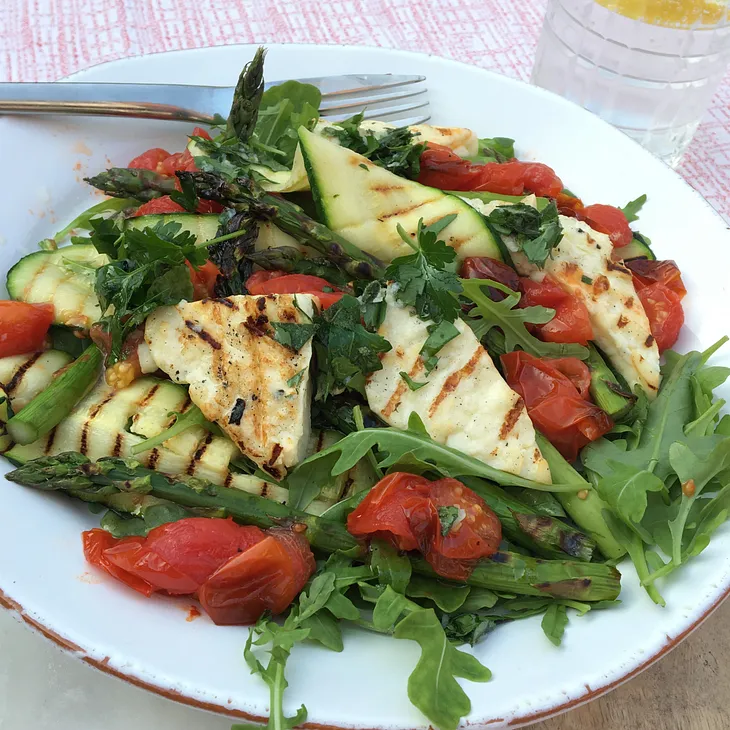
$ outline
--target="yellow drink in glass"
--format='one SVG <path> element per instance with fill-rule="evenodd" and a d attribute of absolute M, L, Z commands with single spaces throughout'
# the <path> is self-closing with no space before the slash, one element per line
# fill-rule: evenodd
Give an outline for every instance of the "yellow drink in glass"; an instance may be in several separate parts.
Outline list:
<path fill-rule="evenodd" d="M 532 76 L 533 83 L 558 93 L 599 115 L 638 141 L 671 165 L 678 164 L 730 62 L 730 0 L 549 0 Z"/>

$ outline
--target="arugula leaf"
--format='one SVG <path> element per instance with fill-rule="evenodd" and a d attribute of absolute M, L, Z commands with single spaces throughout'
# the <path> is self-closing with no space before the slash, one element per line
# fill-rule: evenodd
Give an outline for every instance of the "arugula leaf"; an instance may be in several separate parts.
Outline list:
<path fill-rule="evenodd" d="M 414 640 L 421 648 L 421 656 L 408 681 L 408 695 L 411 702 L 427 716 L 431 723 L 443 730 L 456 730 L 461 718 L 469 714 L 471 707 L 470 700 L 455 678 L 460 677 L 476 682 L 487 682 L 491 677 L 491 672 L 474 657 L 455 648 L 450 642 L 433 609 L 423 609 L 409 614 L 396 625 L 394 632 L 395 638 Z"/>
<path fill-rule="evenodd" d="M 676 568 L 682 563 L 683 537 L 691 507 L 700 496 L 709 482 L 719 474 L 730 468 L 730 438 L 725 438 L 708 454 L 699 458 L 686 444 L 678 443 L 673 444 L 670 448 L 669 456 L 672 467 L 678 476 L 683 487 L 681 502 L 678 513 L 674 520 L 669 522 L 669 527 L 672 537 L 672 562 Z M 684 485 L 691 485 L 689 490 Z"/>
<path fill-rule="evenodd" d="M 425 321 L 432 321 L 437 324 L 443 321 L 454 322 L 460 313 L 460 305 L 454 294 L 458 294 L 463 290 L 457 275 L 445 268 L 456 259 L 456 251 L 438 238 L 439 233 L 457 217 L 453 213 L 428 226 L 424 226 L 422 218 L 419 221 L 414 239 L 398 224 L 398 232 L 402 239 L 414 250 L 413 254 L 397 258 L 389 265 L 385 273 L 385 278 L 394 281 L 398 286 L 394 288 L 396 300 L 405 305 L 414 307 L 419 318 Z"/>
<path fill-rule="evenodd" d="M 477 155 L 469 158 L 473 163 L 484 164 L 491 162 L 503 163 L 515 158 L 514 139 L 503 137 L 496 137 L 494 138 L 480 138 L 478 141 L 478 150 Z"/>
<path fill-rule="evenodd" d="M 120 538 L 132 536 L 146 536 L 150 530 L 161 525 L 173 522 L 193 516 L 193 512 L 177 504 L 164 502 L 147 496 L 144 501 L 137 508 L 137 515 L 131 516 L 123 515 L 109 509 L 101 519 L 100 526 L 115 537 Z"/>
<path fill-rule="evenodd" d="M 568 484 L 547 485 L 499 470 L 477 459 L 445 445 L 437 443 L 422 433 L 415 431 L 409 422 L 409 429 L 405 431 L 393 428 L 370 428 L 351 433 L 331 446 L 304 460 L 294 469 L 289 478 L 290 491 L 293 477 L 298 485 L 310 483 L 320 484 L 324 473 L 335 477 L 348 471 L 364 458 L 370 449 L 376 448 L 381 457 L 379 463 L 380 469 L 386 469 L 407 459 L 414 458 L 427 465 L 435 472 L 447 477 L 480 476 L 502 485 L 524 486 L 533 489 L 555 492 L 562 491 L 575 491 L 575 486 Z M 298 509 L 305 509 L 318 492 L 318 485 L 317 491 L 309 500 L 299 499 Z"/>
<path fill-rule="evenodd" d="M 109 219 L 101 217 L 104 213 L 120 213 L 126 209 L 138 206 L 138 202 L 130 198 L 116 198 L 112 197 L 95 204 L 84 211 L 75 218 L 66 226 L 55 234 L 52 241 L 56 244 L 64 240 L 75 230 L 82 230 L 93 231 L 95 222 Z M 113 219 L 110 225 L 117 225 Z"/>
<path fill-rule="evenodd" d="M 627 525 L 643 536 L 648 543 L 652 538 L 640 529 L 639 524 L 643 518 L 647 507 L 647 493 L 652 492 L 660 492 L 665 489 L 663 480 L 648 470 L 637 470 L 629 466 L 624 466 L 619 462 L 613 462 L 611 474 L 597 481 L 595 488 L 598 494 Z"/>
<path fill-rule="evenodd" d="M 361 113 L 346 120 L 323 128 L 323 134 L 337 139 L 342 147 L 346 147 L 367 158 L 376 164 L 402 177 L 413 179 L 417 178 L 420 171 L 420 156 L 426 145 L 414 142 L 416 135 L 406 127 L 395 128 L 381 135 L 361 126 L 365 114 Z"/>
<path fill-rule="evenodd" d="M 542 619 L 541 626 L 547 638 L 557 647 L 561 644 L 563 635 L 568 622 L 567 610 L 566 606 L 556 602 L 552 602 L 548 607 Z"/>
<path fill-rule="evenodd" d="M 515 308 L 522 295 L 496 281 L 486 279 L 462 279 L 463 296 L 476 306 L 464 317 L 478 339 L 482 340 L 492 328 L 497 327 L 504 333 L 506 352 L 519 348 L 537 357 L 575 357 L 584 360 L 588 357 L 589 350 L 581 345 L 543 342 L 528 332 L 525 324 L 544 324 L 553 318 L 554 310 L 542 307 Z M 495 288 L 503 292 L 506 296 L 502 301 L 496 302 L 489 298 L 489 288 Z"/>
<path fill-rule="evenodd" d="M 647 195 L 643 194 L 636 199 L 627 203 L 624 207 L 620 209 L 626 217 L 629 223 L 636 221 L 639 217 L 638 213 L 647 201 Z"/>
<path fill-rule="evenodd" d="M 430 579 L 414 574 L 407 585 L 405 593 L 407 597 L 429 599 L 442 611 L 452 614 L 463 607 L 471 592 L 470 586 L 449 583 L 438 579 Z"/>
<path fill-rule="evenodd" d="M 520 248 L 530 262 L 541 268 L 550 256 L 553 248 L 557 246 L 563 235 L 556 205 L 552 200 L 542 211 L 522 203 L 511 205 L 499 206 L 487 216 L 488 221 L 499 234 L 506 235 L 514 235 Z"/>
<path fill-rule="evenodd" d="M 244 651 L 244 657 L 252 673 L 260 675 L 270 689 L 270 716 L 266 727 L 270 730 L 291 730 L 307 720 L 307 709 L 302 705 L 293 717 L 287 717 L 283 708 L 283 694 L 288 685 L 285 676 L 286 663 L 295 644 L 308 638 L 311 629 L 300 628 L 296 613 L 294 610 L 282 627 L 264 615 L 251 630 Z M 270 643 L 269 660 L 265 668 L 253 652 L 253 646 L 263 646 Z M 232 730 L 249 730 L 251 725 L 233 725 Z"/>
<path fill-rule="evenodd" d="M 189 408 L 183 413 L 177 412 L 170 412 L 167 416 L 174 416 L 174 419 L 170 426 L 156 436 L 148 438 L 142 442 L 132 447 L 131 452 L 134 455 L 144 452 L 162 445 L 166 441 L 193 427 L 201 427 L 210 433 L 217 435 L 222 435 L 221 429 L 215 424 L 207 420 L 198 406 L 191 404 Z"/>
<path fill-rule="evenodd" d="M 376 629 L 381 631 L 390 632 L 404 613 L 409 613 L 420 610 L 420 606 L 407 598 L 401 593 L 396 591 L 388 584 L 377 599 L 373 612 L 373 623 Z"/>
<path fill-rule="evenodd" d="M 452 616 L 444 617 L 443 624 L 445 634 L 448 639 L 455 644 L 459 645 L 467 643 L 473 647 L 499 624 L 496 620 L 477 614 L 469 613 Z"/>
<path fill-rule="evenodd" d="M 279 162 L 291 168 L 298 142 L 298 130 L 301 125 L 311 129 L 319 117 L 319 108 L 321 101 L 321 93 L 316 86 L 290 80 L 267 89 L 261 98 L 258 113 L 258 120 L 250 143 L 259 150 L 273 151 Z"/>
<path fill-rule="evenodd" d="M 382 540 L 374 540 L 371 544 L 371 555 L 370 564 L 373 571 L 377 576 L 379 584 L 389 586 L 398 593 L 404 594 L 411 578 L 412 566 L 407 556 L 401 555 L 388 543 Z"/>

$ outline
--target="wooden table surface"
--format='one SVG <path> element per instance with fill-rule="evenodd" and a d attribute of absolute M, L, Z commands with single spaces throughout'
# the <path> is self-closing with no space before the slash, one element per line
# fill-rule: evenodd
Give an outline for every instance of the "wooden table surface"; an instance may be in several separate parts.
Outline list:
<path fill-rule="evenodd" d="M 706 622 L 668 655 L 631 681 L 605 696 L 560 716 L 528 726 L 531 730 L 730 730 L 730 601 L 726 601 Z"/>

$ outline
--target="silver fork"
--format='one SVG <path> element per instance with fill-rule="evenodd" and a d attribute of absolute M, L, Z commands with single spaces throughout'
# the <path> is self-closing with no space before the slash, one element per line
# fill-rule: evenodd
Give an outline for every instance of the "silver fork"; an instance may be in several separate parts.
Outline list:
<path fill-rule="evenodd" d="M 188 85 L 63 82 L 59 83 L 0 83 L 0 114 L 51 114 L 129 117 L 183 121 L 207 124 L 213 123 L 216 115 L 228 116 L 235 87 L 196 86 Z M 376 75 L 347 75 L 298 79 L 316 86 L 322 91 L 321 115 L 331 121 L 340 121 L 363 110 L 365 119 L 376 119 L 404 125 L 425 123 L 430 117 L 425 76 L 380 74 Z M 268 82 L 267 88 L 278 82 Z"/>

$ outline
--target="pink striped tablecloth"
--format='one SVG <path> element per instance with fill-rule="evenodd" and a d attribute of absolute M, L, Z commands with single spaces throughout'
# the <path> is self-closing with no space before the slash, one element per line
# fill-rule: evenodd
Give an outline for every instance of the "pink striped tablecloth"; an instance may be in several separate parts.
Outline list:
<path fill-rule="evenodd" d="M 546 0 L 309 0 L 0 0 L 0 80 L 23 81 L 53 80 L 89 66 L 132 55 L 223 44 L 259 42 L 296 42 L 372 45 L 426 52 L 456 59 L 520 79 L 529 79 Z M 680 169 L 681 174 L 730 221 L 730 78 L 729 74 L 707 113 Z"/>

